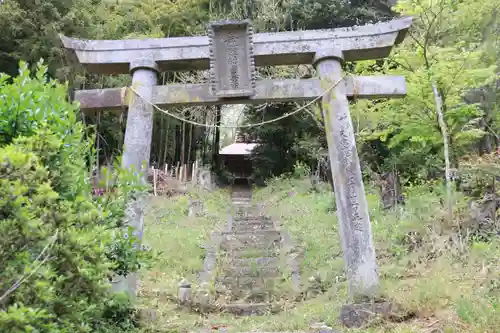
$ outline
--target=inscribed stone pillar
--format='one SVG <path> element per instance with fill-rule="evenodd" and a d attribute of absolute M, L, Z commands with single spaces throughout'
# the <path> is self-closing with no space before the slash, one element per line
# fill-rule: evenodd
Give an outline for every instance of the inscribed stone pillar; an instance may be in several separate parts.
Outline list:
<path fill-rule="evenodd" d="M 142 99 L 132 92 L 130 92 L 130 99 L 124 143 L 124 150 L 122 164 L 124 168 L 134 169 L 143 172 L 144 182 L 146 180 L 151 148 L 152 133 L 153 125 L 153 107 Z M 157 84 L 158 74 L 156 64 L 152 61 L 141 60 L 131 62 L 130 68 L 132 75 L 132 87 L 149 102 L 153 99 L 153 91 L 152 87 Z"/>
<path fill-rule="evenodd" d="M 141 174 L 142 181 L 146 184 L 147 178 L 147 170 L 150 157 L 153 123 L 153 107 L 133 92 L 129 92 L 130 99 L 124 143 L 124 150 L 122 160 L 122 167 L 129 169 Z M 130 63 L 130 70 L 132 74 L 132 87 L 146 100 L 151 101 L 153 97 L 153 86 L 157 85 L 158 75 L 158 71 L 155 63 L 147 59 L 141 59 Z M 127 207 L 125 211 L 125 224 L 133 228 L 138 241 L 135 245 L 136 249 L 139 249 L 141 244 L 144 226 L 144 213 L 145 197 L 138 197 L 134 201 L 127 203 Z M 132 298 L 136 297 L 138 280 L 136 272 L 123 277 L 118 277 L 113 284 L 113 290 L 117 292 L 126 292 Z"/>
<path fill-rule="evenodd" d="M 345 266 L 348 280 L 349 294 L 352 300 L 357 301 L 364 298 L 372 298 L 377 291 L 379 282 L 378 271 L 373 243 L 368 209 L 356 146 L 354 132 L 349 111 L 349 106 L 346 94 L 346 86 L 342 82 L 324 94 L 322 102 L 322 110 L 324 118 L 326 135 L 334 184 L 336 203 L 344 255 Z M 342 78 L 341 64 L 343 60 L 342 51 L 333 49 L 317 52 L 314 59 L 314 65 L 326 90 Z"/>

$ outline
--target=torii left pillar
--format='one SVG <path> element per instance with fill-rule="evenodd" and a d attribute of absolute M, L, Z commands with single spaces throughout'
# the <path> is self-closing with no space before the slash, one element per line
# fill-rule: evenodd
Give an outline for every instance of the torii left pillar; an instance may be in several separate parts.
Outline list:
<path fill-rule="evenodd" d="M 145 101 L 153 100 L 153 87 L 157 84 L 159 71 L 157 65 L 153 60 L 145 59 L 140 59 L 131 62 L 130 67 L 130 72 L 132 76 L 132 86 L 140 95 L 144 97 L 144 100 L 135 94 L 131 94 L 130 97 L 125 136 L 124 143 L 124 150 L 122 160 L 122 168 L 132 170 L 137 174 L 140 174 L 142 182 L 147 184 L 147 172 L 149 163 L 151 148 L 153 125 L 153 106 Z M 132 227 L 134 231 L 134 235 L 137 239 L 136 248 L 140 247 L 142 241 L 144 225 L 144 215 L 145 197 L 137 197 L 131 202 L 127 203 L 127 208 L 125 212 L 125 221 L 126 225 Z M 133 299 L 137 296 L 138 280 L 137 273 L 131 273 L 124 277 L 121 276 L 113 282 L 113 290 L 117 292 L 125 292 Z"/>

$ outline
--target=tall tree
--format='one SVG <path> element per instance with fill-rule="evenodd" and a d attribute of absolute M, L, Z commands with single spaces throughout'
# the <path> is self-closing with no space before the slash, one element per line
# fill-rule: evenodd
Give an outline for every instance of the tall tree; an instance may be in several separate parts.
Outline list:
<path fill-rule="evenodd" d="M 484 114 L 477 105 L 464 103 L 463 99 L 466 92 L 473 88 L 481 87 L 494 81 L 496 74 L 496 64 L 491 60 L 492 56 L 483 40 L 482 31 L 487 25 L 499 4 L 497 0 L 481 5 L 469 0 L 460 1 L 442 0 L 437 1 L 419 0 L 399 1 L 396 9 L 405 15 L 412 15 L 415 20 L 408 37 L 402 45 L 394 51 L 390 58 L 384 63 L 366 62 L 357 64 L 358 73 L 400 74 L 406 76 L 408 88 L 408 96 L 400 100 L 358 102 L 353 115 L 361 118 L 361 131 L 359 139 L 363 143 L 377 143 L 385 146 L 387 153 L 385 158 L 374 158 L 380 151 L 365 148 L 364 152 L 371 151 L 373 161 L 377 160 L 373 168 L 389 169 L 396 168 L 409 177 L 425 178 L 441 175 L 443 154 L 443 141 L 442 130 L 444 124 L 447 130 L 452 165 L 457 167 L 458 157 L 465 153 L 487 133 L 486 129 L 479 124 Z M 443 123 L 439 124 L 439 115 L 436 111 L 436 95 L 433 91 L 437 92 L 442 101 Z M 469 13 L 478 13 L 477 17 Z M 484 8 L 490 6 L 489 10 Z"/>
<path fill-rule="evenodd" d="M 65 58 L 59 40 L 58 34 L 63 33 L 70 36 L 87 37 L 94 36 L 101 20 L 99 9 L 101 0 L 46 0 L 40 1 L 18 0 L 5 0 L 0 6 L 0 46 L 0 72 L 16 75 L 19 59 L 35 64 L 40 58 L 44 58 L 49 66 L 49 73 L 54 76 L 57 70 L 65 64 Z"/>

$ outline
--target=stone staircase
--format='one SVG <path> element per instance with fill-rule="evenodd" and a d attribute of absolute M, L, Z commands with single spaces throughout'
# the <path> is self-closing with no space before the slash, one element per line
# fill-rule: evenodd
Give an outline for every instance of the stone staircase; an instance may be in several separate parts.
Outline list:
<path fill-rule="evenodd" d="M 251 187 L 247 185 L 233 185 L 231 197 L 233 208 L 228 220 L 226 231 L 213 234 L 212 245 L 208 250 L 205 259 L 205 270 L 202 274 L 202 281 L 212 281 L 215 285 L 216 296 L 220 304 L 224 304 L 225 311 L 238 315 L 260 315 L 279 311 L 277 300 L 276 288 L 288 274 L 292 277 L 292 288 L 298 288 L 299 278 L 298 265 L 292 260 L 287 260 L 285 248 L 289 245 L 289 238 L 286 232 L 277 228 L 271 219 L 263 215 L 259 206 L 252 204 L 251 195 Z"/>

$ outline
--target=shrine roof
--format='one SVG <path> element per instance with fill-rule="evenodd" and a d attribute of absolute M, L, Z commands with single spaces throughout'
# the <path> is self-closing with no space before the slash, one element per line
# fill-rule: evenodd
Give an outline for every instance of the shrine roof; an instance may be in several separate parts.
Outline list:
<path fill-rule="evenodd" d="M 230 145 L 225 147 L 219 151 L 219 155 L 250 155 L 252 151 L 258 144 L 256 143 L 234 143 Z"/>
<path fill-rule="evenodd" d="M 321 49 L 335 49 L 342 50 L 345 61 L 353 61 L 384 58 L 388 56 L 392 47 L 402 41 L 412 22 L 412 17 L 405 17 L 389 21 L 350 27 L 321 30 L 310 30 L 269 33 L 253 33 L 253 41 L 255 61 L 255 66 L 312 64 L 315 53 Z M 149 59 L 156 63 L 160 71 L 171 71 L 202 70 L 209 69 L 209 36 L 203 36 L 117 40 L 79 40 L 60 35 L 61 41 L 72 57 L 90 72 L 106 74 L 114 74 L 129 73 L 131 61 L 135 59 Z"/>

